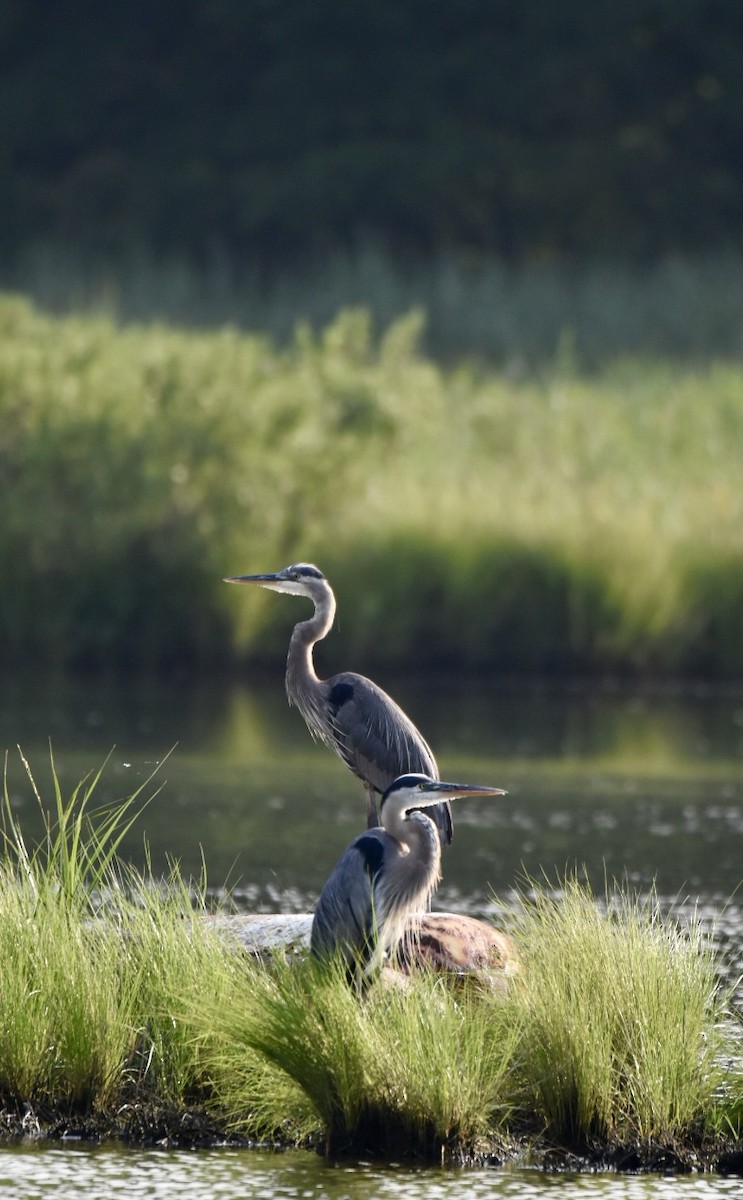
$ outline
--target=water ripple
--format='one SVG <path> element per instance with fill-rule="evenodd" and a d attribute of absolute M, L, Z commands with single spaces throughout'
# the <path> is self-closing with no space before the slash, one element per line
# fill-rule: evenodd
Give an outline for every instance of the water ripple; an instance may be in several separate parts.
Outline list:
<path fill-rule="evenodd" d="M 0 1149 L 0 1194 L 4 1200 L 41 1200 L 55 1194 L 70 1200 L 210 1200 L 369 1200 L 547 1200 L 553 1195 L 560 1200 L 706 1200 L 741 1196 L 741 1180 L 711 1176 L 687 1177 L 621 1176 L 614 1174 L 546 1174 L 535 1171 L 505 1169 L 441 1170 L 360 1162 L 331 1165 L 317 1155 L 301 1152 L 276 1153 L 229 1149 L 197 1151 L 134 1150 L 117 1146 L 87 1147 L 25 1145 Z"/>

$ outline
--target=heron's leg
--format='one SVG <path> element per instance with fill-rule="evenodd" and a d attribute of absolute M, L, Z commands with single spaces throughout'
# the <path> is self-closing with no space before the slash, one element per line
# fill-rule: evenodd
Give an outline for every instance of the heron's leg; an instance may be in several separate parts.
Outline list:
<path fill-rule="evenodd" d="M 373 787 L 367 783 L 364 783 L 367 799 L 367 829 L 376 828 L 379 824 L 376 793 Z"/>

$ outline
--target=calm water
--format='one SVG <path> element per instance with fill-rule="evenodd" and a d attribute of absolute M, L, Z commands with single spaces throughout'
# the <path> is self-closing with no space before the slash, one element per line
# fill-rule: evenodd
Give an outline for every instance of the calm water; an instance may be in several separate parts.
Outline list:
<path fill-rule="evenodd" d="M 692 896 L 719 908 L 731 901 L 743 873 L 743 692 L 712 693 L 704 690 L 650 694 L 475 685 L 465 688 L 450 680 L 425 681 L 416 686 L 384 680 L 425 731 L 436 750 L 443 776 L 507 787 L 505 799 L 455 802 L 456 841 L 446 855 L 438 906 L 483 912 L 495 893 L 506 898 L 519 876 L 585 865 L 599 890 L 605 873 L 674 897 Z M 364 823 L 363 789 L 327 750 L 311 742 L 299 713 L 287 707 L 280 676 L 253 686 L 210 684 L 170 686 L 59 681 L 40 687 L 7 680 L 0 696 L 0 746 L 7 750 L 11 798 L 25 829 L 34 829 L 38 810 L 15 747 L 21 745 L 44 798 L 50 800 L 49 741 L 65 793 L 111 754 L 96 793 L 102 801 L 124 797 L 144 783 L 147 797 L 156 792 L 126 846 L 127 855 L 141 862 L 145 835 L 159 870 L 173 856 L 187 873 L 199 873 L 203 851 L 212 887 L 231 884 L 240 903 L 254 909 L 303 909 L 312 904 L 338 854 Z"/>
<path fill-rule="evenodd" d="M 517 687 L 482 680 L 466 684 L 451 678 L 418 682 L 381 680 L 417 721 L 436 750 L 443 777 L 503 786 L 510 794 L 500 801 L 455 802 L 455 842 L 446 854 L 437 907 L 488 915 L 507 908 L 523 875 L 555 877 L 567 867 L 583 868 L 600 893 L 605 877 L 625 879 L 641 891 L 653 886 L 669 905 L 696 907 L 714 926 L 735 970 L 743 970 L 743 897 L 735 894 L 743 875 L 743 690 L 670 690 L 638 694 L 616 689 Z M 49 741 L 65 794 L 110 755 L 96 794 L 102 802 L 123 798 L 144 783 L 144 796 L 154 795 L 125 846 L 125 855 L 142 864 L 146 837 L 156 871 L 175 858 L 185 874 L 199 875 L 203 855 L 214 892 L 228 885 L 237 905 L 248 910 L 301 911 L 310 908 L 339 853 L 364 824 L 363 790 L 326 749 L 313 745 L 297 712 L 287 709 L 280 674 L 246 684 L 165 684 L 6 680 L 0 698 L 0 745 L 8 751 L 7 784 L 15 811 L 29 836 L 40 828 L 36 801 L 15 747 L 20 743 L 44 799 L 51 802 Z M 103 1148 L 25 1146 L 0 1152 L 0 1196 L 144 1196 L 409 1197 L 476 1197 L 645 1198 L 743 1195 L 742 1180 L 540 1174 L 514 1170 L 442 1171 L 362 1164 L 329 1165 L 315 1155 L 224 1150 L 188 1154 Z"/>

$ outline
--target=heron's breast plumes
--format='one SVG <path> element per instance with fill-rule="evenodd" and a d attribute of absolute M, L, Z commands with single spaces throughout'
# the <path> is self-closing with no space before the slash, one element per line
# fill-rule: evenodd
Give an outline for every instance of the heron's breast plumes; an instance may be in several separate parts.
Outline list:
<path fill-rule="evenodd" d="M 414 811 L 404 821 L 406 840 L 396 839 L 396 853 L 388 855 L 383 872 L 378 876 L 375 888 L 375 903 L 379 924 L 390 947 L 396 944 L 410 915 L 428 910 L 432 896 L 440 880 L 441 850 L 439 836 L 433 823 L 423 812 Z"/>

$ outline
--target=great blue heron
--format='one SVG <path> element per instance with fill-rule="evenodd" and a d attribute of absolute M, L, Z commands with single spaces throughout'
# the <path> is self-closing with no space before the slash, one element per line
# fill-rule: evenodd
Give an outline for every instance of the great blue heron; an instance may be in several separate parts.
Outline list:
<path fill-rule="evenodd" d="M 311 953 L 318 959 L 330 959 L 337 954 L 346 960 L 349 978 L 361 985 L 373 976 L 396 949 L 411 918 L 426 911 L 440 878 L 441 846 L 434 822 L 421 810 L 460 796 L 505 795 L 502 789 L 469 784 L 448 783 L 411 773 L 397 778 L 385 792 L 380 803 L 381 826 L 361 834 L 346 849 L 323 887 L 314 915 L 311 933 Z"/>
<path fill-rule="evenodd" d="M 307 597 L 314 603 L 314 617 L 296 624 L 290 639 L 286 671 L 286 691 L 290 703 L 299 709 L 312 735 L 333 749 L 364 785 L 367 797 L 367 822 L 370 829 L 378 825 L 376 794 L 383 794 L 396 778 L 408 772 L 420 772 L 435 779 L 440 775 L 433 753 L 421 734 L 399 706 L 371 680 L 357 673 L 343 672 L 325 680 L 319 678 L 314 667 L 313 646 L 330 631 L 336 610 L 335 596 L 322 571 L 313 564 L 296 563 L 274 573 L 231 577 L 225 582 L 256 584 L 274 591 Z M 432 808 L 431 816 L 444 843 L 449 844 L 452 838 L 451 810 L 448 802 L 439 802 Z"/>

